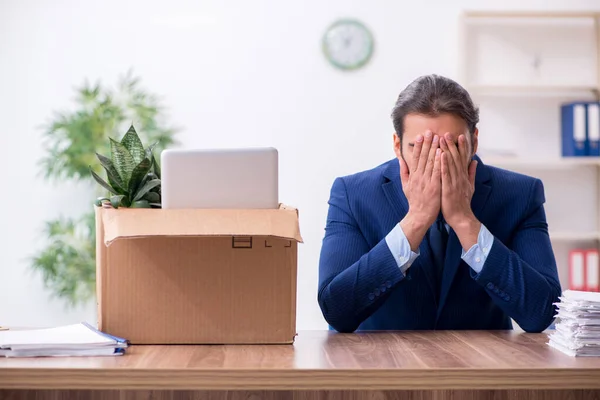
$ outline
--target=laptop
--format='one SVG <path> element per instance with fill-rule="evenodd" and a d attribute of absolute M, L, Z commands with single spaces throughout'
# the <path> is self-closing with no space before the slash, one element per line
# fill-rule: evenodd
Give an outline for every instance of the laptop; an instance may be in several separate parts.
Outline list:
<path fill-rule="evenodd" d="M 265 148 L 255 148 L 223 149 L 165 149 L 161 154 L 161 196 L 163 209 L 264 209 L 279 208 L 278 191 L 278 151 L 273 147 Z"/>

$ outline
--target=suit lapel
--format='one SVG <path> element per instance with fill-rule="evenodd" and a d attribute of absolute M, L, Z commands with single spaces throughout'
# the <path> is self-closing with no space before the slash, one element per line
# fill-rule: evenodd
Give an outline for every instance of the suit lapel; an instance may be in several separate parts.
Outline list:
<path fill-rule="evenodd" d="M 462 247 L 458 238 L 454 231 L 451 228 L 448 242 L 446 256 L 442 280 L 440 299 L 438 310 L 438 318 L 446 301 L 450 288 L 462 259 Z M 476 218 L 481 222 L 484 208 L 491 190 L 489 172 L 487 168 L 481 161 L 477 155 L 473 158 L 478 161 L 475 183 L 475 189 L 471 203 L 471 207 Z"/>
<path fill-rule="evenodd" d="M 472 209 L 477 219 L 481 221 L 483 214 L 483 210 L 491 191 L 491 186 L 489 170 L 476 155 L 474 159 L 478 161 L 478 164 L 476 172 L 475 191 L 471 203 Z"/>
<path fill-rule="evenodd" d="M 403 192 L 400 177 L 400 169 L 398 160 L 391 160 L 387 168 L 384 173 L 385 180 L 382 186 L 383 191 L 395 214 L 397 222 L 402 221 L 408 210 L 408 202 Z M 435 294 L 435 277 L 433 269 L 434 265 L 429 250 L 427 234 L 419 248 L 420 255 L 411 268 L 418 266 L 424 273 L 432 294 L 437 298 Z"/>
<path fill-rule="evenodd" d="M 386 197 L 395 212 L 397 220 L 400 221 L 406 214 L 408 210 L 408 202 L 403 192 L 401 187 L 399 162 L 397 160 L 393 160 L 388 163 L 388 166 L 384 173 L 384 182 L 382 186 Z"/>

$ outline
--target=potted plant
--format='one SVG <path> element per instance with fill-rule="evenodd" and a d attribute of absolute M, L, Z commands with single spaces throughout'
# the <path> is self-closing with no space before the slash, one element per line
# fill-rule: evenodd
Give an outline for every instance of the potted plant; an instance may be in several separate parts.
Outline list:
<path fill-rule="evenodd" d="M 106 172 L 107 181 L 102 178 L 90 167 L 90 171 L 93 177 L 100 185 L 111 193 L 111 197 L 99 197 L 96 201 L 96 206 L 109 205 L 115 208 L 123 207 L 138 208 L 161 208 L 161 190 L 160 167 L 153 153 L 154 144 L 146 149 L 132 124 L 129 129 L 123 137 L 120 142 L 110 138 L 110 158 L 96 152 L 97 158 Z"/>

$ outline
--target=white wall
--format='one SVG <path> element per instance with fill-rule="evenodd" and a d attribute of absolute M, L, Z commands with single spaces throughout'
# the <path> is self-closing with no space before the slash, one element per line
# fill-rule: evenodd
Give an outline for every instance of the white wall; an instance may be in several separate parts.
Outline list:
<path fill-rule="evenodd" d="M 40 125 L 48 120 L 54 110 L 67 109 L 73 96 L 72 88 L 87 79 L 110 83 L 132 66 L 147 88 L 162 95 L 170 110 L 171 121 L 184 128 L 178 139 L 187 147 L 271 145 L 280 149 L 281 201 L 300 208 L 301 228 L 306 243 L 300 246 L 299 263 L 298 329 L 326 328 L 316 301 L 318 259 L 330 186 L 336 176 L 370 168 L 393 157 L 389 114 L 398 92 L 416 76 L 432 72 L 458 77 L 457 17 L 464 8 L 569 9 L 600 8 L 596 0 L 424 1 L 345 0 L 263 1 L 151 1 L 5 0 L 0 2 L 0 119 L 1 123 L 0 194 L 0 325 L 49 325 L 95 319 L 93 305 L 75 310 L 65 309 L 61 301 L 51 300 L 39 277 L 30 273 L 26 258 L 44 243 L 40 231 L 43 221 L 61 215 L 78 215 L 89 206 L 87 188 L 46 184 L 37 176 L 36 161 L 42 156 Z M 376 53 L 369 67 L 356 73 L 340 73 L 328 65 L 320 53 L 320 39 L 326 26 L 339 17 L 358 17 L 372 29 L 376 40 Z"/>

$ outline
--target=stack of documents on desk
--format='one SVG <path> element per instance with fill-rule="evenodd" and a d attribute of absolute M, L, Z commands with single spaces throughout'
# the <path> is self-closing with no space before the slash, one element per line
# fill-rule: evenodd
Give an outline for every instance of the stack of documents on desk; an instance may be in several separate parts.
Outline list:
<path fill-rule="evenodd" d="M 48 329 L 14 330 L 0 331 L 0 356 L 11 357 L 71 356 L 95 356 L 118 355 L 123 354 L 128 344 L 125 339 L 114 337 L 101 332 L 86 323 L 83 323 Z"/>
<path fill-rule="evenodd" d="M 558 311 L 556 315 L 557 319 L 555 326 L 555 331 L 549 334 L 549 345 L 571 356 L 600 356 L 600 293 L 596 292 L 585 292 L 579 291 L 565 290 L 560 298 L 560 302 L 556 304 Z"/>

